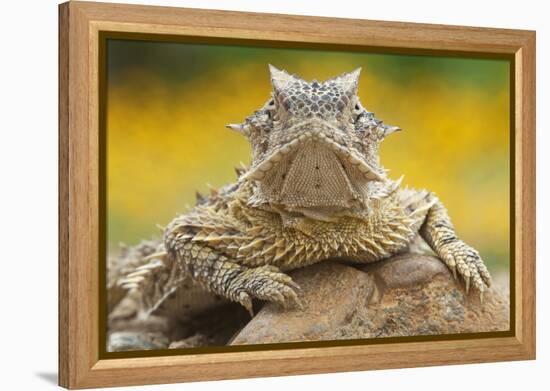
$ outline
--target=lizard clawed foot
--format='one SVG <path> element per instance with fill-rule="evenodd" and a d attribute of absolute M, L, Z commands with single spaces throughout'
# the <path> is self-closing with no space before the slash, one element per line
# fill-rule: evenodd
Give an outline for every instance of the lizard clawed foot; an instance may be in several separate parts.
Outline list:
<path fill-rule="evenodd" d="M 456 240 L 447 244 L 443 245 L 438 254 L 452 272 L 456 280 L 458 274 L 464 281 L 467 294 L 472 286 L 479 290 L 480 300 L 483 301 L 483 294 L 491 285 L 491 277 L 478 252 L 467 244 L 460 240 Z"/>
<path fill-rule="evenodd" d="M 261 266 L 261 267 L 246 269 L 233 280 L 230 285 L 229 290 L 234 292 L 233 296 L 235 300 L 244 306 L 252 315 L 252 298 L 274 302 L 286 308 L 302 308 L 302 304 L 297 293 L 301 288 L 287 275 L 279 271 L 279 269 L 271 265 Z"/>

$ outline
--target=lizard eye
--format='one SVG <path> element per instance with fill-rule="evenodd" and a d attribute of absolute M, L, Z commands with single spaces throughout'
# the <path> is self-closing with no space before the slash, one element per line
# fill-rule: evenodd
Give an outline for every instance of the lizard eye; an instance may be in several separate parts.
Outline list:
<path fill-rule="evenodd" d="M 264 110 L 267 116 L 268 120 L 272 121 L 275 120 L 276 108 L 275 100 L 273 99 L 272 99 L 265 105 Z"/>
<path fill-rule="evenodd" d="M 354 122 L 358 121 L 363 115 L 367 113 L 367 111 L 359 104 L 361 103 L 356 103 L 352 111 L 352 118 Z"/>

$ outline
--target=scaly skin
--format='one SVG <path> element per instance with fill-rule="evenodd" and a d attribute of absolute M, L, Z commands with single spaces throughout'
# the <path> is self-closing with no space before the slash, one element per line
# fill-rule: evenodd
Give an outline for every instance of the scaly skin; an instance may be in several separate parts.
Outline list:
<path fill-rule="evenodd" d="M 210 291 L 241 304 L 251 311 L 253 299 L 276 302 L 283 306 L 300 306 L 299 288 L 285 272 L 335 257 L 357 263 L 372 263 L 408 250 L 419 234 L 450 269 L 464 280 L 467 292 L 471 284 L 482 294 L 490 284 L 490 276 L 477 251 L 458 239 L 445 208 L 433 193 L 400 188 L 400 182 L 389 179 L 379 162 L 378 145 L 386 137 L 400 128 L 384 125 L 362 106 L 356 94 L 359 70 L 339 76 L 322 83 L 306 81 L 270 66 L 273 89 L 271 99 L 242 124 L 227 126 L 245 135 L 253 147 L 252 167 L 239 170 L 239 181 L 205 197 L 199 196 L 196 206 L 189 212 L 174 219 L 164 230 L 164 250 L 144 258 L 134 272 L 123 277 L 119 282 L 125 287 L 139 290 L 151 307 L 156 307 L 188 277 Z"/>

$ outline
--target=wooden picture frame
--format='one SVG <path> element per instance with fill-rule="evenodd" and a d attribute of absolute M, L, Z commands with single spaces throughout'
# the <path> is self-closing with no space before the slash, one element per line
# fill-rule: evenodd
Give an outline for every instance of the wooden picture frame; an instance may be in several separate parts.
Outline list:
<path fill-rule="evenodd" d="M 297 16 L 127 5 L 70 1 L 59 6 L 59 331 L 59 385 L 69 388 L 82 388 L 317 373 L 530 359 L 535 359 L 535 32 L 531 31 Z M 162 36 L 185 36 L 355 46 L 367 48 L 399 49 L 416 53 L 450 53 L 507 54 L 513 59 L 514 138 L 515 218 L 512 305 L 515 316 L 511 331 L 507 336 L 483 338 L 384 343 L 308 348 L 244 351 L 151 357 L 103 359 L 100 354 L 100 262 L 99 207 L 102 202 L 100 188 L 99 130 L 100 112 L 98 59 L 100 54 L 99 36 L 103 32 L 158 34 Z"/>

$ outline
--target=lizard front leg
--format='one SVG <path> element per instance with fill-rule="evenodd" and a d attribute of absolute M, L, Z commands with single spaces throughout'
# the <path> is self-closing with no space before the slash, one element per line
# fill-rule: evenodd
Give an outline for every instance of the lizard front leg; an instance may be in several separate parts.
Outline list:
<path fill-rule="evenodd" d="M 461 276 L 465 283 L 467 293 L 471 284 L 479 290 L 481 298 L 483 293 L 491 284 L 491 278 L 487 269 L 480 256 L 479 252 L 458 238 L 446 209 L 433 193 L 424 192 L 420 202 L 415 203 L 418 209 L 422 209 L 421 204 L 430 205 L 425 215 L 424 220 L 420 227 L 419 232 L 422 237 L 450 269 L 456 278 L 457 274 Z M 412 204 L 413 214 L 416 208 Z"/>
<path fill-rule="evenodd" d="M 183 269 L 183 272 L 208 290 L 239 303 L 252 312 L 252 298 L 268 301 L 272 301 L 284 306 L 301 306 L 296 292 L 299 288 L 288 275 L 281 272 L 277 267 L 270 265 L 265 265 L 257 267 L 247 267 L 240 264 L 223 253 L 220 246 L 207 245 L 199 240 L 194 241 L 194 236 L 189 234 L 185 227 L 175 224 L 168 228 L 165 234 L 165 245 L 168 256 L 173 258 L 176 264 Z"/>

